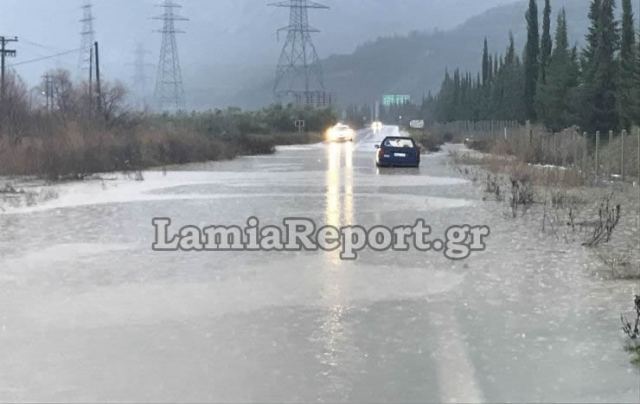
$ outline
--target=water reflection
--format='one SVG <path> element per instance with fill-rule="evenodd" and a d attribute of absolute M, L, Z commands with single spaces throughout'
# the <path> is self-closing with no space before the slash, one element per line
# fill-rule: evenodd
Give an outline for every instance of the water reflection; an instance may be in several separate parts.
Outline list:
<path fill-rule="evenodd" d="M 327 148 L 327 157 L 328 165 L 326 173 L 326 193 L 325 224 L 336 227 L 348 226 L 354 224 L 354 167 L 353 161 L 354 153 L 354 147 L 352 143 L 341 144 L 337 143 L 330 143 Z M 331 256 L 339 258 L 339 252 L 335 251 Z"/>
<path fill-rule="evenodd" d="M 328 310 L 321 322 L 318 332 L 321 353 L 317 356 L 324 369 L 320 377 L 327 378 L 326 382 L 328 399 L 344 399 L 350 388 L 346 384 L 350 382 L 345 376 L 348 372 L 348 366 L 354 365 L 357 349 L 351 342 L 349 326 L 345 319 L 348 308 L 344 305 L 350 285 L 349 272 L 345 270 L 340 259 L 340 250 L 326 253 L 326 264 L 324 272 L 325 285 L 324 290 L 325 296 L 329 304 Z M 325 224 L 338 227 L 353 225 L 355 209 L 354 200 L 354 147 L 352 143 L 340 144 L 334 143 L 327 146 L 326 197 Z"/>

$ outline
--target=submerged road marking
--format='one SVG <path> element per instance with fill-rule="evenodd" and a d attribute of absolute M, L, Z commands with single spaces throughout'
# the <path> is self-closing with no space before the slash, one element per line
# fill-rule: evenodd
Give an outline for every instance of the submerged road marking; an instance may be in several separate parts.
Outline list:
<path fill-rule="evenodd" d="M 486 401 L 476 379 L 475 370 L 467 351 L 460 337 L 461 333 L 455 313 L 448 304 L 446 310 L 430 314 L 431 324 L 436 331 L 437 349 L 436 365 L 440 391 L 441 402 L 477 403 Z"/>

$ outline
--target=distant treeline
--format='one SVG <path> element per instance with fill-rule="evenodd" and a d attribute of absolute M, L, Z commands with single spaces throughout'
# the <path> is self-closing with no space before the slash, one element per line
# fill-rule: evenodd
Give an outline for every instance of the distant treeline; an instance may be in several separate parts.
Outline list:
<path fill-rule="evenodd" d="M 439 95 L 425 97 L 418 113 L 427 119 L 440 122 L 498 120 L 542 123 L 551 130 L 556 131 L 575 125 L 588 132 L 628 129 L 633 125 L 640 123 L 640 43 L 637 39 L 631 0 L 622 0 L 622 20 L 616 20 L 616 0 L 591 0 L 589 11 L 590 26 L 583 50 L 569 45 L 567 30 L 567 16 L 564 8 L 557 13 L 557 26 L 553 37 L 551 30 L 552 5 L 550 0 L 546 0 L 540 27 L 537 0 L 531 0 L 525 16 L 528 29 L 527 43 L 521 57 L 516 50 L 512 36 L 504 54 L 492 54 L 485 38 L 480 71 L 477 75 L 456 70 L 446 73 Z"/>

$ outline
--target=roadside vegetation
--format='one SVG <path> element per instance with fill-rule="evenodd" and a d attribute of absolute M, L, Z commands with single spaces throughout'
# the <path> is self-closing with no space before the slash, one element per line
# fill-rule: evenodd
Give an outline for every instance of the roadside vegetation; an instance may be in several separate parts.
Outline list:
<path fill-rule="evenodd" d="M 0 104 L 0 175 L 7 176 L 18 175 L 35 176 L 51 180 L 81 179 L 93 173 L 136 170 L 157 166 L 233 158 L 240 155 L 273 153 L 276 145 L 319 141 L 321 132 L 337 120 L 332 109 L 309 109 L 275 105 L 259 111 L 244 111 L 233 108 L 203 112 L 168 114 L 157 114 L 134 110 L 126 105 L 126 89 L 118 84 L 103 84 L 102 98 L 92 97 L 85 83 L 74 83 L 66 71 L 52 72 L 51 95 L 45 103 L 31 94 L 42 94 L 41 88 L 30 92 L 17 76 L 9 76 L 5 101 Z M 296 133 L 295 120 L 305 119 L 307 133 Z"/>
<path fill-rule="evenodd" d="M 626 349 L 633 355 L 632 361 L 635 365 L 640 366 L 640 296 L 636 296 L 634 302 L 634 310 L 626 314 L 621 315 L 622 329 L 629 339 Z"/>
<path fill-rule="evenodd" d="M 451 141 L 454 139 L 449 135 L 440 133 L 435 131 L 416 129 L 407 129 L 410 135 L 420 146 L 423 152 L 438 152 L 442 150 L 442 146 L 446 143 Z"/>
<path fill-rule="evenodd" d="M 511 136 L 507 138 L 487 138 L 481 142 L 467 141 L 469 148 L 457 149 L 451 153 L 462 174 L 480 186 L 486 193 L 485 199 L 507 204 L 510 215 L 514 218 L 527 214 L 539 215 L 540 231 L 562 241 L 577 243 L 593 250 L 609 271 L 603 275 L 610 278 L 640 278 L 640 270 L 637 266 L 640 256 L 638 249 L 638 204 L 637 189 L 616 179 L 606 180 L 604 173 L 600 182 L 594 185 L 592 168 L 594 163 L 591 158 L 584 159 L 584 148 L 588 145 L 584 139 L 567 131 L 564 140 L 545 145 L 548 135 L 541 129 L 528 136 Z"/>
<path fill-rule="evenodd" d="M 636 193 L 622 179 L 638 183 L 638 129 L 633 127 L 640 122 L 640 50 L 634 29 L 633 9 L 630 0 L 622 0 L 622 18 L 618 22 L 615 0 L 592 0 L 587 10 L 591 24 L 584 49 L 570 48 L 567 33 L 567 17 L 564 10 L 558 11 L 555 36 L 551 36 L 552 1 L 546 0 L 542 13 L 541 36 L 537 1 L 531 0 L 525 16 L 528 28 L 527 44 L 522 55 L 517 52 L 512 37 L 503 56 L 490 53 L 488 41 L 484 42 L 480 74 L 474 76 L 459 71 L 447 72 L 440 93 L 423 101 L 421 114 L 440 124 L 433 127 L 447 128 L 449 122 L 462 122 L 467 129 L 470 122 L 497 120 L 516 123 L 502 134 L 502 127 L 476 134 L 470 131 L 451 132 L 460 141 L 464 141 L 472 151 L 454 155 L 467 175 L 482 183 L 488 198 L 506 202 L 513 217 L 532 211 L 541 216 L 541 230 L 560 239 L 575 241 L 592 250 L 606 265 L 612 278 L 640 278 L 637 218 L 639 202 Z"/>
<path fill-rule="evenodd" d="M 537 1 L 529 0 L 529 7 L 523 14 L 527 24 L 527 42 L 524 50 L 517 49 L 512 34 L 503 32 L 508 46 L 496 52 L 487 39 L 478 41 L 478 50 L 483 56 L 478 62 L 479 72 L 466 72 L 455 68 L 446 70 L 439 93 L 426 95 L 421 102 L 382 108 L 381 115 L 387 123 L 406 122 L 412 119 L 423 119 L 428 124 L 467 121 L 511 121 L 543 125 L 550 133 L 557 133 L 576 126 L 581 134 L 587 132 L 591 142 L 595 142 L 595 134 L 598 130 L 604 135 L 611 130 L 618 135 L 625 128 L 630 134 L 632 126 L 640 124 L 640 41 L 635 30 L 636 24 L 631 0 L 591 0 L 584 2 L 584 15 L 588 17 L 590 26 L 586 35 L 584 48 L 573 46 L 568 34 L 570 21 L 584 16 L 568 15 L 565 9 L 554 9 L 554 0 L 545 0 L 543 9 L 539 10 Z M 616 7 L 621 4 L 621 14 Z"/>
<path fill-rule="evenodd" d="M 545 0 L 542 11 L 538 9 L 538 0 L 529 0 L 527 10 L 522 10 L 527 27 L 526 47 L 522 50 L 517 50 L 513 36 L 505 32 L 509 39 L 504 52 L 495 52 L 487 39 L 477 44 L 482 55 L 478 73 L 463 72 L 459 69 L 446 71 L 439 94 L 426 96 L 420 105 L 410 103 L 384 108 L 381 114 L 393 120 L 423 119 L 429 135 L 437 139 L 444 136 L 467 145 L 470 150 L 455 152 L 454 157 L 464 174 L 484 188 L 487 198 L 506 203 L 510 215 L 515 217 L 532 212 L 540 216 L 541 231 L 563 240 L 575 241 L 591 249 L 606 264 L 611 278 L 640 278 L 637 215 L 640 203 L 634 184 L 640 183 L 639 155 L 640 95 L 640 41 L 637 36 L 631 0 L 592 0 L 585 2 L 584 11 L 590 23 L 583 48 L 572 46 L 568 35 L 570 18 L 564 9 L 554 9 L 553 0 Z"/>
<path fill-rule="evenodd" d="M 435 97 L 426 97 L 422 110 L 437 122 L 499 120 L 506 120 L 538 122 L 554 133 L 575 125 L 594 136 L 595 132 L 630 130 L 633 123 L 640 123 L 640 45 L 635 32 L 635 24 L 631 0 L 622 0 L 622 18 L 617 21 L 616 0 L 592 0 L 584 5 L 591 25 L 587 34 L 585 48 L 571 47 L 568 36 L 568 18 L 564 9 L 556 10 L 556 35 L 551 34 L 551 21 L 553 17 L 552 0 L 545 0 L 541 35 L 537 1 L 530 0 L 526 15 L 528 38 L 524 52 L 520 56 L 512 37 L 503 55 L 493 53 L 485 39 L 480 73 L 476 75 L 458 70 L 446 73 L 440 93 Z"/>

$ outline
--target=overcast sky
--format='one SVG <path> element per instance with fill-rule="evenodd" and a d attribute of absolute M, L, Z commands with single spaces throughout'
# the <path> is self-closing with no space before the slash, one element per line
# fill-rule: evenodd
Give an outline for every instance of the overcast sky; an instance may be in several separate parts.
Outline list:
<path fill-rule="evenodd" d="M 275 63 L 282 44 L 277 42 L 275 31 L 288 23 L 287 10 L 265 6 L 268 0 L 182 0 L 184 7 L 180 12 L 191 20 L 180 25 L 187 33 L 178 37 L 183 68 L 189 72 L 200 71 L 217 66 L 258 65 L 268 66 Z M 393 33 L 404 34 L 412 30 L 448 29 L 493 6 L 515 0 L 325 0 L 332 9 L 325 11 L 314 11 L 310 18 L 312 24 L 323 31 L 314 36 L 320 56 L 350 51 L 362 42 Z M 0 34 L 8 36 L 17 35 L 21 41 L 15 46 L 20 54 L 8 63 L 17 63 L 78 48 L 80 44 L 80 24 L 82 0 L 3 0 L 0 15 Z M 132 75 L 133 52 L 137 43 L 141 41 L 150 52 L 149 63 L 156 64 L 161 35 L 152 33 L 161 24 L 149 18 L 161 12 L 155 0 L 94 0 L 95 29 L 101 45 L 103 69 L 108 77 L 128 81 Z M 40 62 L 15 66 L 16 70 L 32 84 L 48 69 L 59 67 L 77 71 L 78 54 L 71 54 Z M 154 69 L 150 69 L 149 74 L 153 78 Z"/>

